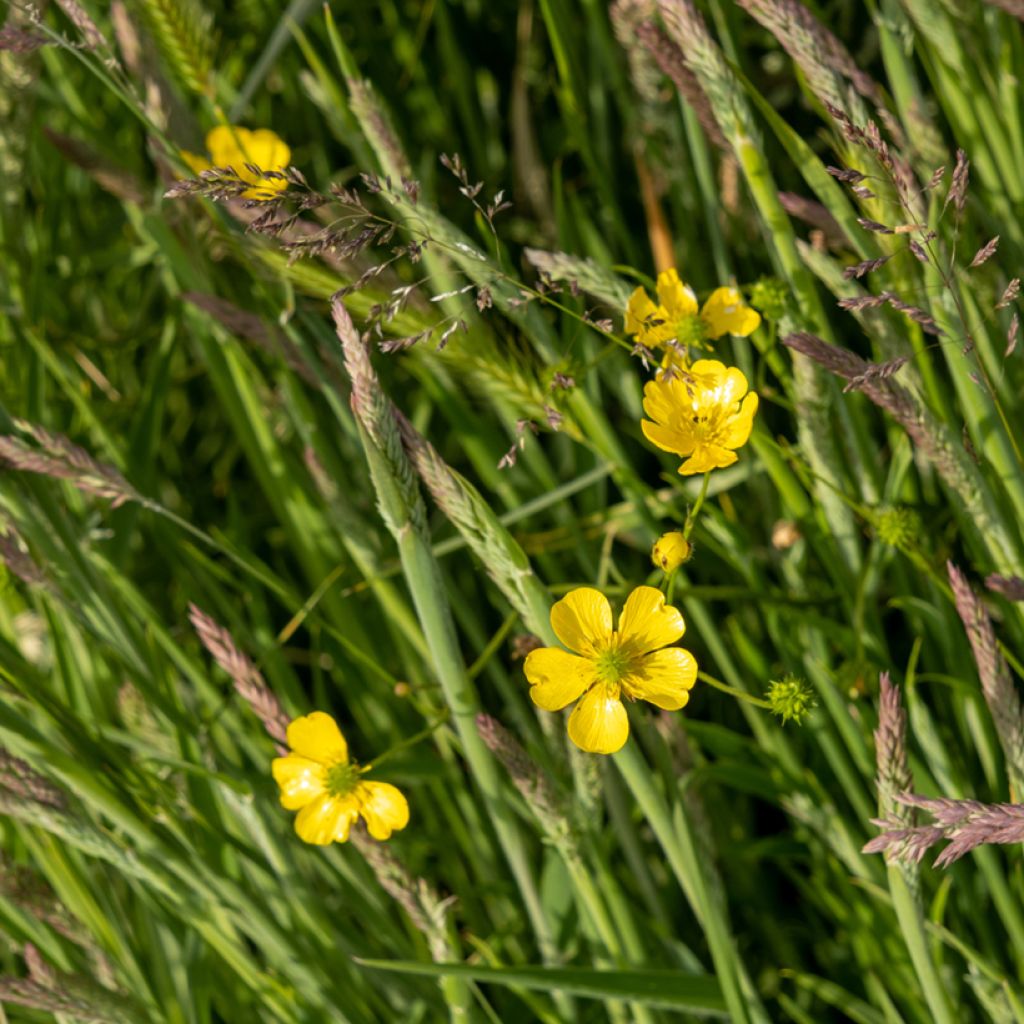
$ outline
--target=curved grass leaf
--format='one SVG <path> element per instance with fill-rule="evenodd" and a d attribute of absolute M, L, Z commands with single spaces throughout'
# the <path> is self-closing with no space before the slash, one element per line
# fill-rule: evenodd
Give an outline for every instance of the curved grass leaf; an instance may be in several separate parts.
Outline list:
<path fill-rule="evenodd" d="M 456 976 L 492 984 L 560 992 L 590 998 L 628 1000 L 635 1003 L 723 1018 L 727 1016 L 726 1005 L 716 978 L 708 974 L 695 975 L 669 970 L 645 970 L 641 969 L 599 970 L 572 967 L 556 968 L 537 966 L 509 967 L 491 967 L 467 964 L 440 964 L 393 960 L 367 960 L 356 958 L 356 964 L 376 970 L 433 976 Z"/>

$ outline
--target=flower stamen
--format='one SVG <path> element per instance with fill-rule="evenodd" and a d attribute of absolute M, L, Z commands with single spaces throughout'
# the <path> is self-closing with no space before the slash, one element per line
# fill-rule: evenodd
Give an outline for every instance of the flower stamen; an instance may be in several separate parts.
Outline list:
<path fill-rule="evenodd" d="M 333 797 L 340 797 L 345 796 L 352 792 L 357 784 L 361 774 L 357 765 L 351 762 L 339 762 L 326 768 L 326 783 L 325 787 L 329 795 Z"/>

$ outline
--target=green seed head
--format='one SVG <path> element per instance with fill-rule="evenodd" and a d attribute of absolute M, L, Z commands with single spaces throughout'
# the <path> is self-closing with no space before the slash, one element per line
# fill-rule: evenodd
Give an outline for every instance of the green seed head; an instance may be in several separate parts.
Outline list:
<path fill-rule="evenodd" d="M 676 342 L 681 346 L 697 348 L 704 348 L 710 336 L 709 326 L 699 313 L 680 318 L 674 325 Z"/>
<path fill-rule="evenodd" d="M 781 680 L 771 682 L 766 697 L 770 704 L 772 713 L 781 718 L 783 722 L 793 721 L 799 725 L 816 705 L 814 693 L 804 681 L 792 676 L 787 676 Z"/>
<path fill-rule="evenodd" d="M 769 320 L 778 320 L 785 314 L 789 297 L 789 292 L 785 284 L 777 278 L 765 277 L 756 282 L 750 291 L 750 303 L 757 309 Z"/>
<path fill-rule="evenodd" d="M 923 530 L 923 525 L 917 512 L 905 506 L 895 505 L 882 507 L 877 511 L 874 521 L 874 528 L 878 539 L 884 543 L 897 548 L 914 547 Z"/>

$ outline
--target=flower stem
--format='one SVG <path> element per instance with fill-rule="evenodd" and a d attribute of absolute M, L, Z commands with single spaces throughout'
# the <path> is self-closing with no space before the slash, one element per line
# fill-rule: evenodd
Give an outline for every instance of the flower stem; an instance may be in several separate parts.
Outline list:
<path fill-rule="evenodd" d="M 704 475 L 701 489 L 697 498 L 687 517 L 682 533 L 684 538 L 688 540 L 696 523 L 697 516 L 703 504 L 707 494 L 711 473 L 709 469 Z"/>
<path fill-rule="evenodd" d="M 410 737 L 391 747 L 372 761 L 360 766 L 359 771 L 364 774 L 376 769 L 383 762 L 391 758 L 398 753 L 418 743 L 427 738 L 448 721 L 450 717 L 450 713 L 446 711 L 431 724 Z"/>
<path fill-rule="evenodd" d="M 702 681 L 723 692 L 735 698 L 765 709 L 771 710 L 771 705 L 769 701 L 754 696 L 731 686 L 703 671 L 698 671 L 698 678 Z"/>

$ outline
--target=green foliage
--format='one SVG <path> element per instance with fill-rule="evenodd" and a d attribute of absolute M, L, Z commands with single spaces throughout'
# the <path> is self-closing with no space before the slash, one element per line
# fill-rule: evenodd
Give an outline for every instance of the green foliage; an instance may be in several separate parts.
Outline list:
<path fill-rule="evenodd" d="M 84 5 L 109 43 L 65 38 L 81 20 L 70 0 L 41 16 L 12 6 L 0 62 L 0 246 L 0 933 L 0 1000 L 9 1021 L 130 1019 L 158 1024 L 487 1021 L 906 1021 L 1024 1020 L 1024 887 L 1019 846 L 983 846 L 943 872 L 862 853 L 881 811 L 911 825 L 892 788 L 989 803 L 1015 799 L 1024 604 L 1012 598 L 1024 571 L 1024 426 L 1017 276 L 1024 261 L 1024 45 L 1009 3 L 662 0 L 337 4 L 152 0 Z M 706 675 L 681 713 L 630 707 L 631 742 L 614 758 L 588 757 L 568 744 L 563 720 L 531 705 L 520 657 L 549 632 L 549 604 L 577 585 L 598 586 L 617 603 L 636 585 L 664 580 L 649 558 L 658 536 L 682 528 L 702 489 L 641 436 L 641 389 L 652 374 L 623 330 L 623 304 L 671 258 L 700 299 L 732 282 L 765 317 L 753 336 L 716 341 L 715 357 L 741 368 L 762 400 L 754 433 L 735 466 L 713 472 L 690 538 L 694 552 L 667 584 L 688 625 L 685 642 Z M 269 775 L 279 705 L 291 718 L 321 708 L 340 721 L 354 756 L 407 793 L 412 821 L 388 842 L 303 847 Z M 230 114 L 231 123 L 278 132 L 301 173 L 278 210 L 166 193 L 186 151 Z M 214 659 L 189 624 L 192 603 L 228 631 Z M 879 673 L 890 672 L 904 711 L 879 723 Z"/>

